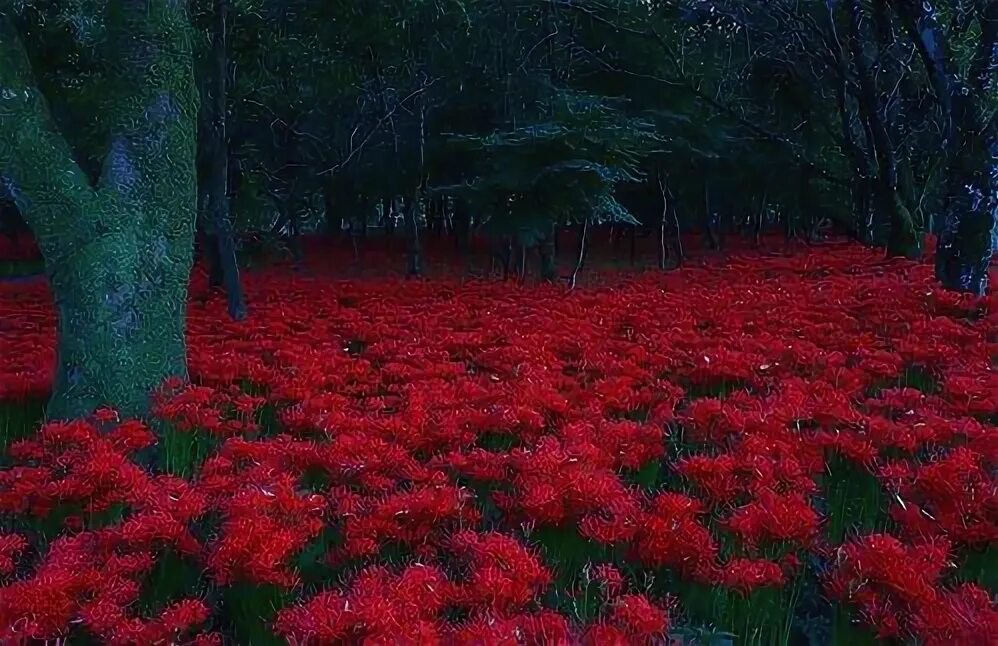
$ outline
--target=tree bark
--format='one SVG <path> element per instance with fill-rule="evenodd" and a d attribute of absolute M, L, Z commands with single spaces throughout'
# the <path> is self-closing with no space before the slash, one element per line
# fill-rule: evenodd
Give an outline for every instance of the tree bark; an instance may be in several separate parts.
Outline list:
<path fill-rule="evenodd" d="M 705 205 L 704 224 L 704 233 L 708 248 L 714 251 L 720 250 L 721 244 L 717 229 L 719 217 L 718 212 L 712 203 L 709 180 L 704 182 L 704 201 Z"/>
<path fill-rule="evenodd" d="M 4 182 L 35 235 L 42 252 L 57 308 L 57 368 L 47 415 L 54 420 L 84 415 L 107 405 L 128 416 L 148 413 L 149 392 L 168 377 L 187 378 L 184 334 L 186 297 L 192 260 L 197 197 L 195 173 L 197 92 L 193 74 L 192 35 L 184 4 L 163 0 L 123 1 L 108 21 L 115 67 L 113 108 L 102 115 L 111 134 L 103 170 L 95 186 L 73 159 L 72 151 L 50 116 L 48 105 L 39 91 L 17 30 L 0 15 L 0 86 L 9 90 L 0 101 L 0 162 Z"/>
<path fill-rule="evenodd" d="M 578 274 L 582 270 L 586 256 L 589 219 L 588 216 L 583 222 L 579 236 L 578 247 L 577 261 L 569 280 L 569 288 L 574 289 L 577 283 Z"/>
<path fill-rule="evenodd" d="M 659 171 L 657 179 L 660 195 L 662 199 L 662 207 L 659 224 L 658 239 L 658 266 L 659 270 L 665 270 L 667 267 L 669 252 L 667 241 L 667 224 L 669 205 L 669 198 L 663 174 Z"/>
<path fill-rule="evenodd" d="M 919 53 L 932 80 L 943 118 L 945 138 L 944 145 L 950 169 L 946 184 L 947 192 L 942 214 L 936 256 L 936 275 L 945 288 L 984 296 L 989 290 L 988 272 L 995 249 L 995 231 L 998 224 L 998 129 L 994 117 L 985 114 L 986 93 L 998 70 L 998 0 L 987 0 L 978 3 L 978 17 L 981 27 L 980 41 L 970 68 L 969 78 L 959 78 L 936 13 L 930 0 L 895 0 L 894 5 Z"/>
<path fill-rule="evenodd" d="M 894 146 L 881 113 L 881 107 L 877 92 L 876 82 L 871 70 L 871 65 L 863 46 L 862 31 L 863 12 L 858 0 L 850 0 L 847 7 L 850 28 L 849 43 L 860 87 L 859 103 L 871 135 L 874 156 L 878 170 L 874 186 L 874 208 L 889 223 L 888 254 L 907 257 L 917 257 L 920 252 L 920 247 L 910 214 L 902 202 L 898 193 L 897 163 Z"/>
<path fill-rule="evenodd" d="M 337 209 L 338 199 L 342 201 L 342 196 L 336 195 L 336 187 L 334 181 L 335 174 L 330 176 L 323 185 L 324 215 L 327 230 L 331 236 L 340 236 L 342 231 L 342 212 Z"/>
<path fill-rule="evenodd" d="M 209 243 L 213 248 L 210 253 L 212 282 L 220 281 L 226 292 L 229 314 L 235 321 L 246 318 L 246 307 L 239 274 L 231 215 L 231 208 L 228 192 L 229 166 L 229 150 L 226 123 L 227 101 L 227 73 L 228 61 L 226 40 L 228 8 L 228 0 L 214 0 L 211 60 L 208 77 L 208 100 L 205 105 L 210 121 L 208 149 L 207 205 L 208 217 L 206 221 Z"/>
<path fill-rule="evenodd" d="M 551 224 L 544 236 L 539 242 L 540 270 L 540 276 L 542 281 L 549 282 L 554 282 L 558 279 L 555 246 L 555 238 L 557 229 L 555 224 Z"/>
<path fill-rule="evenodd" d="M 454 213 L 455 245 L 458 252 L 463 256 L 469 255 L 471 248 L 471 237 L 472 231 L 471 214 L 469 206 L 466 200 L 462 197 L 454 197 L 453 207 Z"/>
<path fill-rule="evenodd" d="M 417 218 L 417 210 L 419 206 L 419 195 L 417 191 L 406 208 L 406 220 L 408 239 L 407 262 L 407 275 L 413 277 L 422 275 L 423 268 L 422 255 L 422 251 Z"/>
<path fill-rule="evenodd" d="M 180 271 L 167 271 L 173 262 L 162 234 L 139 231 L 127 231 L 97 240 L 76 251 L 50 278 L 58 316 L 57 335 L 57 367 L 47 414 L 50 419 L 67 419 L 83 416 L 104 405 L 110 405 L 125 415 L 141 415 L 147 410 L 149 394 L 168 377 L 185 375 L 184 317 L 187 293 L 187 274 Z"/>

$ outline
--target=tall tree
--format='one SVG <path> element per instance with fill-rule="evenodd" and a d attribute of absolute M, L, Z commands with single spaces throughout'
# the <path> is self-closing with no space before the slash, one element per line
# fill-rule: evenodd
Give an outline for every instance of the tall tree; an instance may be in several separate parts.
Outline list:
<path fill-rule="evenodd" d="M 942 114 L 944 145 L 948 169 L 936 262 L 936 274 L 943 285 L 950 289 L 982 295 L 988 292 L 988 274 L 995 247 L 994 233 L 998 216 L 998 125 L 995 114 L 994 95 L 998 65 L 998 0 L 978 0 L 972 4 L 979 26 L 977 43 L 967 74 L 961 74 L 954 53 L 954 46 L 943 29 L 933 2 L 926 0 L 894 0 L 894 4 L 919 52 L 932 81 Z"/>
<path fill-rule="evenodd" d="M 209 263 L 212 286 L 223 286 L 227 296 L 229 315 L 237 321 L 246 317 L 246 309 L 236 255 L 229 194 L 230 161 L 229 140 L 227 128 L 229 62 L 227 40 L 230 5 L 229 0 L 213 0 L 211 15 L 211 47 L 202 80 L 202 121 L 205 125 L 201 140 L 201 163 L 205 170 L 201 190 L 204 194 L 203 202 L 205 209 L 203 220 L 206 253 Z"/>
<path fill-rule="evenodd" d="M 867 18 L 859 0 L 848 0 L 845 4 L 849 27 L 849 46 L 859 85 L 858 100 L 869 136 L 868 144 L 871 149 L 871 157 L 876 160 L 877 174 L 873 184 L 873 200 L 875 211 L 881 214 L 889 226 L 888 252 L 895 255 L 914 256 L 919 251 L 916 232 L 909 213 L 899 196 L 898 183 L 898 163 L 895 145 L 891 138 L 879 89 L 873 63 L 865 47 L 869 39 L 865 37 L 863 25 Z"/>
<path fill-rule="evenodd" d="M 113 63 L 105 111 L 90 117 L 103 121 L 109 134 L 102 170 L 94 181 L 75 160 L 73 148 L 57 124 L 39 84 L 13 11 L 4 8 L 0 19 L 0 175 L 39 242 L 57 309 L 57 367 L 48 413 L 51 418 L 68 418 L 86 414 L 101 406 L 111 405 L 127 416 L 147 411 L 149 392 L 170 376 L 186 377 L 185 308 L 192 258 L 196 200 L 195 143 L 198 100 L 193 71 L 191 28 L 185 4 L 176 0 L 114 0 L 81 19 L 106 26 L 105 54 Z"/>

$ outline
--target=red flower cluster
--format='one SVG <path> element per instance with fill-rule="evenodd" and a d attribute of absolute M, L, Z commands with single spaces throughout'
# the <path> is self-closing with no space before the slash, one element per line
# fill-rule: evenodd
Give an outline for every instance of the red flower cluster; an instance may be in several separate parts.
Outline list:
<path fill-rule="evenodd" d="M 456 539 L 458 550 L 477 552 L 468 582 L 454 582 L 439 568 L 420 564 L 410 565 L 396 575 L 380 565 L 363 569 L 345 590 L 322 592 L 302 605 L 283 610 L 276 619 L 276 632 L 293 644 L 357 643 L 486 644 L 544 643 L 567 644 L 577 640 L 567 619 L 552 611 L 526 608 L 537 592 L 536 586 L 546 585 L 547 573 L 512 539 L 497 535 L 475 535 L 469 531 Z M 641 594 L 618 595 L 606 607 L 606 615 L 582 637 L 587 643 L 647 643 L 666 634 L 670 623 L 666 612 Z M 440 619 L 447 609 L 466 609 L 472 613 L 467 620 L 450 624 Z M 498 590 L 490 589 L 491 584 L 498 584 Z"/>
<path fill-rule="evenodd" d="M 998 541 L 998 491 L 993 474 L 995 462 L 964 446 L 958 446 L 947 454 L 925 463 L 910 461 L 890 463 L 881 468 L 880 474 L 887 487 L 894 490 L 896 503 L 892 508 L 892 514 L 906 533 L 914 537 L 946 537 L 953 541 L 973 547 L 986 548 Z"/>
<path fill-rule="evenodd" d="M 907 637 L 915 635 L 926 645 L 993 643 L 998 642 L 998 614 L 987 591 L 973 584 L 964 584 L 952 589 L 941 586 L 943 574 L 949 567 L 950 547 L 944 540 L 908 545 L 889 535 L 871 535 L 842 546 L 839 552 L 837 567 L 828 585 L 830 593 L 835 597 L 856 605 L 882 638 Z"/>
<path fill-rule="evenodd" d="M 636 643 L 663 639 L 672 628 L 724 622 L 700 615 L 682 586 L 712 587 L 746 603 L 781 589 L 838 552 L 828 591 L 888 633 L 950 643 L 984 643 L 993 638 L 994 607 L 984 589 L 947 579 L 948 561 L 991 548 L 998 535 L 998 380 L 992 362 L 998 351 L 998 304 L 937 291 L 927 265 L 879 259 L 873 252 L 843 245 L 791 256 L 736 254 L 717 266 L 614 278 L 587 290 L 451 280 L 337 280 L 276 270 L 246 278 L 251 316 L 238 324 L 227 319 L 222 298 L 206 297 L 205 276 L 195 276 L 188 326 L 192 385 L 168 383 L 155 401 L 156 431 L 103 410 L 91 420 L 45 425 L 37 434 L 8 448 L 0 478 L 0 584 L 0 625 L 9 639 L 66 637 L 74 626 L 108 641 L 194 640 L 196 629 L 228 631 L 240 619 L 202 600 L 200 588 L 147 611 L 140 593 L 169 551 L 195 564 L 211 592 L 276 587 L 286 603 L 267 625 L 294 643 L 405 639 L 422 643 Z M 11 405 L 44 394 L 51 380 L 53 312 L 43 285 L 0 286 L 1 398 Z M 874 521 L 891 533 L 828 543 L 832 527 L 854 529 L 841 495 L 857 482 L 831 468 L 840 463 L 867 477 L 883 502 Z M 584 595 L 588 581 L 599 590 L 595 611 Z M 64 534 L 50 543 L 53 518 Z"/>

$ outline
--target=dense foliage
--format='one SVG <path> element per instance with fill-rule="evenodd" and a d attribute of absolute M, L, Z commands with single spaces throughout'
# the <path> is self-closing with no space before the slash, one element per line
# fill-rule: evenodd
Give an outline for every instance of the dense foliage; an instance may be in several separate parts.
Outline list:
<path fill-rule="evenodd" d="M 366 235 L 370 224 L 393 228 L 410 217 L 409 237 L 433 219 L 461 236 L 471 229 L 531 246 L 548 240 L 551 226 L 614 221 L 684 231 L 754 230 L 780 223 L 788 236 L 812 237 L 825 222 L 856 239 L 911 258 L 920 252 L 922 231 L 941 234 L 938 276 L 949 287 L 980 293 L 987 289 L 985 252 L 996 246 L 994 166 L 998 4 L 984 1 L 840 0 L 821 2 L 723 0 L 593 1 L 428 0 L 380 3 L 377 13 L 350 2 L 199 0 L 190 2 L 202 95 L 202 226 L 214 236 L 217 207 L 232 199 L 236 229 L 288 237 L 323 227 Z M 113 64 L 107 49 L 111 1 L 84 0 L 68 3 L 11 2 L 29 45 L 37 49 L 36 72 L 76 152 L 97 173 L 105 153 L 108 124 L 87 116 L 114 105 Z"/>

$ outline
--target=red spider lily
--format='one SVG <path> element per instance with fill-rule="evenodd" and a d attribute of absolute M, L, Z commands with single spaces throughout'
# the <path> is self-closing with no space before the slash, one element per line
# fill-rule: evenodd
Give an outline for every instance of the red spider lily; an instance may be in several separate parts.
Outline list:
<path fill-rule="evenodd" d="M 988 548 L 996 538 L 995 467 L 998 461 L 994 372 L 996 297 L 975 301 L 935 291 L 929 266 L 881 259 L 867 250 L 838 245 L 790 256 L 736 254 L 721 265 L 610 279 L 577 292 L 444 278 L 426 281 L 350 280 L 296 276 L 279 268 L 246 277 L 249 319 L 231 323 L 219 298 L 204 298 L 207 276 L 195 273 L 188 319 L 190 384 L 172 379 L 155 398 L 156 430 L 103 409 L 87 420 L 50 424 L 8 448 L 0 478 L 0 507 L 18 533 L 0 535 L 0 641 L 65 637 L 71 626 L 107 642 L 221 643 L 220 635 L 196 633 L 217 610 L 193 588 L 151 617 L 138 616 L 136 601 L 167 550 L 196 565 L 213 592 L 235 583 L 278 585 L 290 600 L 272 625 L 281 637 L 299 644 L 347 641 L 438 643 L 661 643 L 673 622 L 660 602 L 640 594 L 648 581 L 681 578 L 746 593 L 786 584 L 817 560 L 833 560 L 829 591 L 887 634 L 934 643 L 994 642 L 994 604 L 980 587 L 950 584 L 950 563 L 968 549 Z M 0 398 L 12 403 L 44 397 L 51 382 L 54 315 L 43 283 L 0 287 Z M 821 538 L 829 486 L 828 455 L 843 456 L 879 477 L 899 536 L 871 536 L 836 545 Z M 590 626 L 546 607 L 567 575 L 598 584 L 602 603 Z M 167 455 L 184 441 L 202 448 L 185 478 L 160 473 L 136 456 L 151 449 Z M 298 581 L 331 565 L 346 572 L 312 597 Z M 31 528 L 45 519 L 61 522 L 62 535 L 46 547 Z M 544 531 L 544 559 L 528 545 L 533 529 Z M 397 547 L 423 564 L 384 562 Z M 561 537 L 578 552 L 570 560 L 549 537 Z M 774 543 L 788 553 L 764 560 Z"/>
<path fill-rule="evenodd" d="M 453 628 L 446 637 L 448 643 L 472 646 L 481 644 L 500 645 L 527 643 L 542 644 L 573 644 L 573 634 L 566 618 L 552 611 L 543 610 L 538 612 L 496 616 L 478 616 Z"/>
<path fill-rule="evenodd" d="M 27 547 L 28 543 L 24 537 L 16 534 L 0 534 L 0 575 L 8 575 L 13 573 L 17 559 L 21 552 Z"/>
<path fill-rule="evenodd" d="M 626 586 L 626 581 L 623 575 L 615 566 L 608 564 L 602 564 L 595 567 L 591 575 L 593 579 L 599 584 L 602 593 L 606 598 L 611 599 L 616 597 L 623 592 Z"/>
<path fill-rule="evenodd" d="M 747 546 L 754 547 L 764 542 L 788 542 L 807 547 L 813 540 L 819 531 L 819 517 L 803 495 L 797 494 L 780 495 L 772 491 L 763 491 L 758 493 L 757 498 L 748 504 L 737 509 L 733 513 L 725 522 L 726 527 L 740 538 Z"/>
<path fill-rule="evenodd" d="M 838 564 L 829 581 L 828 588 L 832 596 L 856 605 L 881 637 L 918 637 L 927 644 L 970 643 L 983 639 L 983 643 L 989 643 L 998 637 L 998 614 L 985 591 L 972 584 L 965 584 L 952 591 L 940 586 L 941 575 L 950 567 L 950 545 L 943 540 L 908 546 L 892 536 L 872 534 L 845 545 L 840 550 Z"/>
<path fill-rule="evenodd" d="M 894 463 L 881 470 L 881 477 L 896 492 L 897 504 L 892 507 L 892 514 L 908 532 L 916 536 L 929 536 L 944 535 L 953 540 L 971 546 L 986 546 L 998 539 L 998 488 L 993 477 L 985 468 L 982 456 L 965 447 L 957 447 L 944 457 L 926 464 Z"/>
<path fill-rule="evenodd" d="M 737 558 L 724 565 L 720 571 L 718 580 L 720 584 L 746 594 L 750 593 L 758 588 L 767 586 L 776 587 L 782 586 L 786 580 L 784 572 L 780 565 L 771 561 Z"/>
<path fill-rule="evenodd" d="M 343 640 L 372 642 L 443 643 L 443 625 L 436 616 L 450 603 L 452 585 L 439 569 L 413 564 L 396 576 L 380 566 L 369 568 L 361 572 L 344 592 L 333 591 L 321 593 L 303 605 L 285 609 L 277 616 L 276 633 L 297 644 L 324 644 Z"/>
<path fill-rule="evenodd" d="M 709 581 L 718 556 L 718 548 L 716 542 L 700 519 L 707 513 L 704 506 L 697 501 L 681 494 L 667 493 L 659 496 L 652 502 L 650 511 L 643 520 L 637 534 L 634 547 L 640 561 L 652 567 L 668 567 L 676 570 L 685 576 Z"/>
<path fill-rule="evenodd" d="M 669 628 L 669 620 L 665 611 L 658 607 L 643 595 L 626 594 L 618 597 L 613 601 L 610 621 L 621 629 L 631 639 L 640 642 L 650 641 L 655 638 L 661 638 Z"/>
<path fill-rule="evenodd" d="M 551 583 L 552 575 L 536 555 L 514 538 L 496 533 L 479 534 L 469 531 L 460 531 L 451 538 L 451 548 L 456 557 L 467 564 L 467 579 L 455 591 L 458 604 L 474 608 L 490 608 L 503 612 L 519 610 L 535 599 Z"/>

